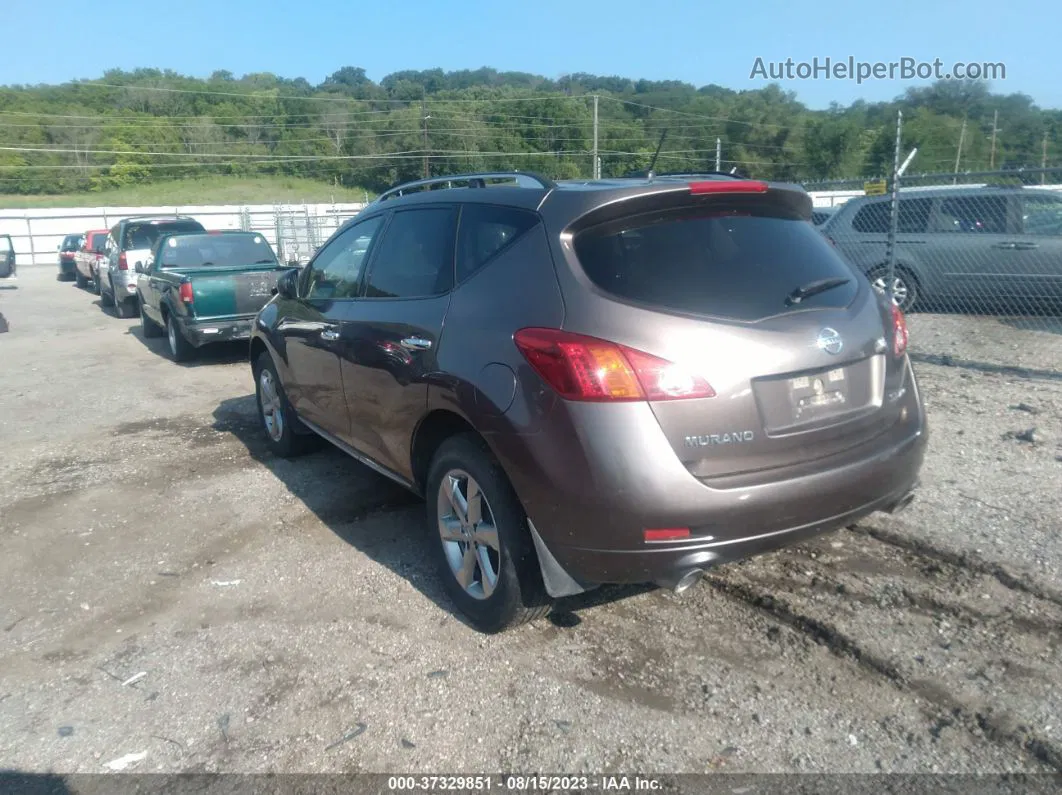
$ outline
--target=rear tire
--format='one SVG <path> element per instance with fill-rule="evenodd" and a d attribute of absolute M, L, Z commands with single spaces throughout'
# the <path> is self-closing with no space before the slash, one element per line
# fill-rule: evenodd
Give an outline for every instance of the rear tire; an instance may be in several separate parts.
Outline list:
<path fill-rule="evenodd" d="M 99 283 L 99 279 L 97 279 L 97 288 L 100 299 L 101 306 L 105 308 L 114 307 L 115 295 L 113 291 L 113 286 L 111 292 L 104 291 L 102 287 Z"/>
<path fill-rule="evenodd" d="M 132 308 L 130 305 L 130 298 L 119 299 L 115 293 L 113 300 L 115 316 L 121 319 L 126 319 L 132 317 Z"/>
<path fill-rule="evenodd" d="M 428 530 L 433 542 L 443 583 L 450 596 L 475 629 L 484 633 L 496 633 L 545 616 L 552 608 L 552 601 L 545 590 L 534 546 L 526 523 L 527 518 L 504 472 L 482 440 L 473 434 L 461 434 L 447 439 L 436 452 L 430 467 L 426 485 Z"/>
<path fill-rule="evenodd" d="M 139 309 L 141 324 L 141 329 L 142 333 L 145 338 L 157 338 L 163 335 L 163 330 L 159 325 L 145 315 L 143 302 L 139 301 Z"/>
<path fill-rule="evenodd" d="M 166 328 L 170 354 L 172 359 L 176 362 L 184 362 L 190 360 L 195 354 L 196 349 L 187 341 L 181 332 L 173 315 L 169 315 L 167 319 Z"/>
<path fill-rule="evenodd" d="M 293 458 L 308 452 L 316 446 L 318 437 L 309 433 L 298 433 L 304 430 L 287 398 L 271 356 L 268 352 L 262 352 L 254 363 L 253 372 L 256 388 L 256 403 L 269 450 L 279 458 Z"/>
<path fill-rule="evenodd" d="M 87 288 L 88 284 L 88 280 L 82 275 L 80 271 L 75 271 L 74 277 L 77 287 L 83 290 Z"/>
<path fill-rule="evenodd" d="M 909 312 L 917 305 L 919 298 L 919 284 L 911 272 L 900 266 L 895 266 L 893 286 L 894 294 L 894 302 L 905 314 Z M 868 277 L 874 289 L 880 292 L 884 292 L 888 276 L 886 267 L 880 266 L 869 272 Z"/>

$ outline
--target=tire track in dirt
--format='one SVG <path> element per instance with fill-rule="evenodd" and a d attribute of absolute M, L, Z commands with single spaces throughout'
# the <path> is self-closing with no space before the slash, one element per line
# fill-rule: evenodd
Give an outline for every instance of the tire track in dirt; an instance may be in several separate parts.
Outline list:
<path fill-rule="evenodd" d="M 863 527 L 710 573 L 706 580 L 714 591 L 759 610 L 922 701 L 934 715 L 936 733 L 958 728 L 996 743 L 1017 746 L 1047 769 L 1062 773 L 1062 733 L 1058 724 L 1062 700 L 1054 683 L 1062 680 L 1062 606 L 1053 592 L 999 566 L 876 528 Z"/>

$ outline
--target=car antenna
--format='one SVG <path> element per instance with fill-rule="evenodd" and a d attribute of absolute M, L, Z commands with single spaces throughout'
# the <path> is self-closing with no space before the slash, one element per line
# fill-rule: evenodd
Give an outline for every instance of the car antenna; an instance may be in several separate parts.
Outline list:
<path fill-rule="evenodd" d="M 655 165 L 662 148 L 664 142 L 668 133 L 668 128 L 664 128 L 663 130 L 656 149 L 649 165 L 647 177 L 648 181 L 652 181 L 655 175 L 654 171 Z"/>

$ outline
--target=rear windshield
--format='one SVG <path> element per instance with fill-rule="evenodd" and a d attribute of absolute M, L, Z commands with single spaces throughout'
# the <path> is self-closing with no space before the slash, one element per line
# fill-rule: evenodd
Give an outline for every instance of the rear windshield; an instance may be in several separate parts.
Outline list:
<path fill-rule="evenodd" d="M 256 264 L 271 265 L 278 263 L 275 254 L 265 237 L 258 235 L 191 234 L 168 238 L 163 245 L 159 258 L 160 268 L 194 268 L 239 266 Z"/>
<path fill-rule="evenodd" d="M 63 241 L 61 247 L 63 251 L 76 251 L 82 236 L 72 235 L 70 236 L 66 236 Z"/>
<path fill-rule="evenodd" d="M 847 307 L 859 289 L 852 271 L 810 223 L 796 215 L 782 215 L 770 210 L 726 214 L 689 210 L 629 217 L 587 230 L 575 238 L 575 251 L 584 270 L 594 285 L 618 297 L 668 310 L 750 322 L 788 311 L 785 299 L 795 290 L 823 280 L 847 278 L 848 282 L 803 299 L 799 307 Z"/>
<path fill-rule="evenodd" d="M 150 223 L 131 224 L 126 227 L 122 248 L 127 250 L 151 249 L 162 235 L 189 232 L 201 232 L 204 228 L 197 222 L 190 221 L 186 222 Z"/>

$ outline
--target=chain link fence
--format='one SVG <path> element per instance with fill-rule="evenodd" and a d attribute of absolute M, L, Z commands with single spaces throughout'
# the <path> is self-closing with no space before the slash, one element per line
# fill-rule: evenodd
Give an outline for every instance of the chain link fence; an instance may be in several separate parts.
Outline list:
<path fill-rule="evenodd" d="M 953 175 L 923 175 L 899 178 L 895 203 L 892 195 L 857 195 L 834 207 L 818 228 L 850 262 L 867 274 L 877 289 L 891 291 L 894 301 L 908 314 L 913 331 L 912 344 L 915 354 L 938 360 L 966 360 L 1001 367 L 1062 373 L 1062 185 L 1047 183 L 1048 175 L 1062 182 L 1062 173 L 1019 176 L 1003 171 Z"/>

